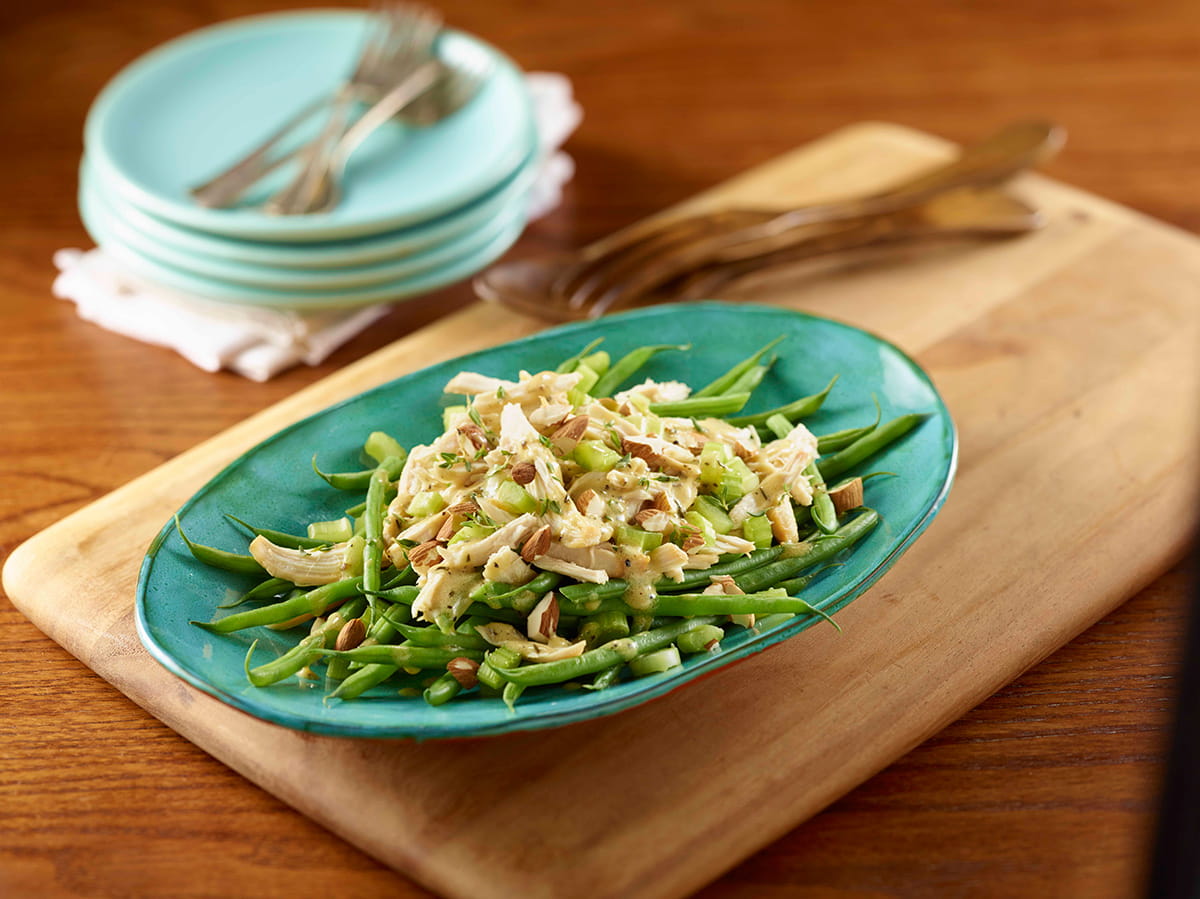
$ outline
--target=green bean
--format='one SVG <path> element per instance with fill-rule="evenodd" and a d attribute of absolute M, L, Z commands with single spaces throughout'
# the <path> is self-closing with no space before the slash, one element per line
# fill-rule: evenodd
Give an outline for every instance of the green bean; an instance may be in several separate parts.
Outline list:
<path fill-rule="evenodd" d="M 368 488 L 372 476 L 377 469 L 368 469 L 355 472 L 329 473 L 321 471 L 317 465 L 317 456 L 313 455 L 312 466 L 315 473 L 336 489 L 347 490 L 364 490 Z M 388 460 L 391 464 L 387 471 L 389 480 L 396 480 L 402 472 L 405 460 L 394 456 Z"/>
<path fill-rule="evenodd" d="M 630 624 L 628 618 L 624 612 L 616 610 L 599 613 L 586 619 L 579 631 L 579 638 L 585 641 L 589 648 L 594 648 L 615 639 L 630 635 Z"/>
<path fill-rule="evenodd" d="M 335 639 L 342 626 L 348 621 L 361 615 L 366 606 L 366 599 L 358 598 L 352 600 L 329 616 L 329 618 L 293 647 L 277 658 L 262 665 L 251 668 L 250 661 L 258 641 L 253 642 L 245 658 L 244 666 L 247 679 L 254 686 L 261 687 L 276 683 L 296 673 L 320 657 L 320 649 L 325 648 L 330 640 Z"/>
<path fill-rule="evenodd" d="M 365 500 L 345 510 L 345 515 L 346 515 L 352 518 L 357 518 L 362 515 L 365 510 L 366 506 Z"/>
<path fill-rule="evenodd" d="M 722 375 L 692 395 L 694 397 L 703 397 L 723 395 L 748 371 L 757 366 L 765 354 L 785 338 L 780 336 L 763 347 L 754 354 L 738 363 Z"/>
<path fill-rule="evenodd" d="M 733 394 L 745 392 L 753 393 L 761 383 L 767 373 L 777 360 L 775 356 L 768 363 L 754 366 L 741 375 L 728 390 L 726 394 Z"/>
<path fill-rule="evenodd" d="M 462 685 L 447 671 L 424 691 L 423 696 L 426 702 L 432 706 L 439 706 L 454 698 L 462 689 Z"/>
<path fill-rule="evenodd" d="M 379 591 L 375 594 L 377 597 L 393 603 L 399 603 L 410 607 L 419 594 L 420 590 L 417 586 L 403 585 Z"/>
<path fill-rule="evenodd" d="M 909 432 L 929 417 L 928 414 L 910 413 L 894 419 L 880 426 L 867 435 L 858 439 L 835 454 L 819 461 L 818 466 L 823 477 L 827 480 L 831 480 L 880 451 Z"/>
<path fill-rule="evenodd" d="M 559 364 L 556 369 L 556 373 L 565 374 L 572 373 L 577 369 L 580 362 L 599 345 L 603 342 L 603 338 L 597 338 L 587 345 L 578 353 Z"/>
<path fill-rule="evenodd" d="M 503 701 L 510 711 L 514 711 L 515 704 L 525 689 L 524 685 L 508 682 L 503 686 L 502 697 Z"/>
<path fill-rule="evenodd" d="M 251 556 L 238 554 L 218 549 L 213 547 L 195 543 L 188 538 L 184 532 L 180 523 L 178 515 L 174 519 L 176 528 L 181 538 L 193 556 L 199 561 L 212 567 L 240 574 L 253 574 L 262 575 L 266 573 L 259 563 Z"/>
<path fill-rule="evenodd" d="M 692 349 L 690 344 L 682 345 L 654 345 L 641 347 L 632 351 L 613 364 L 609 370 L 596 383 L 589 392 L 593 396 L 599 398 L 609 396 L 644 365 L 655 355 L 661 352 L 673 350 L 686 351 Z"/>
<path fill-rule="evenodd" d="M 783 612 L 813 614 L 819 614 L 818 610 L 805 600 L 790 596 L 782 589 L 774 588 L 766 591 L 731 595 L 725 594 L 681 594 L 657 597 L 654 603 L 655 610 L 661 614 L 671 616 L 763 614 Z"/>
<path fill-rule="evenodd" d="M 462 656 L 478 660 L 483 658 L 483 652 L 461 647 L 432 647 L 405 645 L 396 646 L 382 645 L 363 647 L 342 651 L 323 649 L 322 654 L 370 664 L 390 664 L 398 667 L 428 669 L 444 669 L 446 664 L 453 659 Z"/>
<path fill-rule="evenodd" d="M 384 682 L 398 671 L 399 667 L 395 665 L 373 663 L 365 665 L 347 676 L 331 694 L 331 698 L 350 700 L 358 697 L 368 690 Z"/>
<path fill-rule="evenodd" d="M 495 609 L 516 607 L 519 603 L 523 604 L 522 599 L 526 593 L 533 597 L 529 609 L 548 592 L 556 588 L 564 579 L 561 575 L 551 572 L 541 572 L 524 585 L 512 585 L 484 582 L 473 589 L 469 597 L 474 601 L 483 603 Z"/>
<path fill-rule="evenodd" d="M 385 590 L 400 586 L 410 586 L 415 584 L 418 578 L 417 574 L 411 565 L 407 565 L 401 569 L 386 582 L 381 586 Z"/>
<path fill-rule="evenodd" d="M 393 625 L 398 633 L 415 646 L 438 647 L 455 646 L 482 651 L 489 649 L 491 645 L 481 637 L 474 633 L 469 633 L 456 632 L 452 634 L 446 634 L 434 627 L 397 624 Z"/>
<path fill-rule="evenodd" d="M 363 551 L 363 588 L 374 606 L 374 594 L 381 587 L 382 535 L 383 521 L 385 512 L 383 498 L 383 494 L 391 479 L 389 472 L 398 460 L 396 456 L 388 456 L 375 470 L 370 479 L 367 492 L 365 517 L 365 545 Z"/>
<path fill-rule="evenodd" d="M 584 684 L 583 688 L 587 690 L 591 690 L 595 691 L 607 689 L 615 684 L 619 681 L 622 664 L 617 664 L 602 670 L 596 674 L 591 684 Z"/>
<path fill-rule="evenodd" d="M 333 605 L 360 594 L 362 581 L 359 576 L 324 585 L 274 604 L 233 614 L 213 622 L 192 621 L 191 623 L 211 632 L 223 634 L 251 627 L 281 623 L 305 614 L 320 615 Z"/>
<path fill-rule="evenodd" d="M 587 651 L 574 658 L 536 664 L 498 671 L 499 675 L 508 682 L 528 686 L 559 683 L 627 662 L 643 654 L 663 648 L 676 640 L 680 635 L 703 625 L 717 624 L 720 619 L 715 617 L 696 617 L 619 639 L 596 649 Z"/>
<path fill-rule="evenodd" d="M 329 541 L 303 537 L 279 531 L 256 527 L 231 514 L 226 513 L 226 517 L 230 519 L 247 530 L 256 535 L 262 536 L 277 546 L 298 549 L 327 547 L 331 545 Z"/>
<path fill-rule="evenodd" d="M 807 465 L 803 473 L 808 477 L 812 490 L 812 502 L 810 508 L 811 519 L 820 531 L 826 534 L 834 534 L 838 528 L 837 513 L 820 470 L 814 460 Z"/>
<path fill-rule="evenodd" d="M 836 374 L 821 392 L 801 398 L 783 406 L 757 413 L 727 419 L 729 424 L 740 427 L 763 425 L 772 415 L 779 414 L 792 421 L 808 416 L 818 411 L 838 379 Z"/>
<path fill-rule="evenodd" d="M 735 582 L 745 593 L 752 593 L 772 587 L 782 581 L 795 577 L 801 571 L 826 560 L 857 542 L 872 530 L 878 522 L 879 516 L 874 510 L 864 509 L 862 513 L 838 529 L 835 534 L 819 536 L 803 543 L 790 545 L 787 553 L 776 561 L 734 576 Z"/>
<path fill-rule="evenodd" d="M 870 425 L 856 428 L 850 428 L 818 436 L 818 452 L 823 455 L 828 453 L 835 452 L 853 443 L 857 440 L 868 435 L 875 430 L 881 419 L 881 407 L 876 396 L 874 400 L 876 411 L 876 418 Z"/>
<path fill-rule="evenodd" d="M 713 565 L 707 569 L 685 571 L 682 581 L 660 580 L 653 587 L 658 592 L 684 592 L 709 584 L 711 575 L 735 575 L 778 558 L 784 552 L 784 546 L 777 545 Z M 599 611 L 604 600 L 612 598 L 618 599 L 628 590 L 628 582 L 622 579 L 612 579 L 604 584 L 572 584 L 558 590 L 560 613 L 568 615 L 591 615 Z"/>
<path fill-rule="evenodd" d="M 216 607 L 221 610 L 238 606 L 247 602 L 276 597 L 286 589 L 290 589 L 293 585 L 284 579 L 272 577 L 265 580 L 239 596 L 235 601 L 221 604 Z"/>
<path fill-rule="evenodd" d="M 678 417 L 725 417 L 741 410 L 750 398 L 750 392 L 742 392 L 706 397 L 691 397 L 681 400 L 655 403 L 651 403 L 649 408 L 655 415 Z"/>
<path fill-rule="evenodd" d="M 841 563 L 833 563 L 821 567 L 816 571 L 804 575 L 791 578 L 778 582 L 774 587 L 783 589 L 790 595 L 796 596 L 813 581 L 826 571 L 832 568 L 840 567 Z"/>
<path fill-rule="evenodd" d="M 776 413 L 770 416 L 765 423 L 765 428 L 776 438 L 781 439 L 787 437 L 795 427 L 791 421 L 781 414 Z"/>

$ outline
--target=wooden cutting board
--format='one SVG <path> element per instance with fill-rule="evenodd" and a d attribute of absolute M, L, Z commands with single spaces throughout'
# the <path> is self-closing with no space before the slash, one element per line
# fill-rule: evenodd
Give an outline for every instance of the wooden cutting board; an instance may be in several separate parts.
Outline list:
<path fill-rule="evenodd" d="M 486 305 L 471 307 L 372 355 L 197 447 L 50 528 L 16 550 L 4 568 L 4 589 L 34 623 L 135 701 L 219 759 L 361 848 L 438 891 L 454 896 L 677 896 L 700 886 L 811 815 L 953 720 L 1114 608 L 1178 558 L 1191 534 L 1197 450 L 1200 248 L 1194 237 L 1063 185 L 1031 175 L 1018 187 L 1048 213 L 1049 227 L 1030 237 L 832 276 L 760 285 L 749 298 L 793 306 L 867 327 L 907 349 L 930 371 L 959 423 L 962 441 L 959 480 L 939 519 L 883 581 L 839 615 L 845 634 L 821 627 L 709 679 L 619 716 L 551 731 L 452 743 L 356 741 L 295 733 L 252 719 L 189 687 L 160 668 L 139 645 L 133 626 L 134 589 L 141 552 L 172 511 L 230 459 L 296 418 L 417 367 L 528 333 L 539 325 Z M 722 185 L 693 202 L 703 206 L 805 202 L 873 189 L 950 155 L 950 144 L 889 124 L 848 128 Z"/>

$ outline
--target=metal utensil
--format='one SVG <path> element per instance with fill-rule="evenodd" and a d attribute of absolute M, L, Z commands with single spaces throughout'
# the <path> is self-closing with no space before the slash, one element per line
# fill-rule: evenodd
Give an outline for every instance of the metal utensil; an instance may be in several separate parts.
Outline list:
<path fill-rule="evenodd" d="M 652 291 L 658 286 L 710 263 L 755 257 L 771 251 L 776 240 L 787 246 L 837 229 L 838 224 L 919 205 L 938 194 L 972 185 L 997 184 L 1051 156 L 1063 143 L 1064 133 L 1056 124 L 1044 122 L 1017 122 L 965 150 L 954 162 L 936 167 L 875 195 L 787 210 L 736 209 L 711 212 L 634 226 L 579 250 L 495 266 L 476 279 L 475 290 L 483 298 L 504 302 L 503 292 L 517 289 L 521 294 L 517 301 L 525 306 L 531 289 L 540 292 L 543 303 L 555 307 L 546 314 L 558 320 L 584 317 L 615 304 L 619 297 Z M 670 264 L 655 264 L 660 259 L 671 259 Z"/>
<path fill-rule="evenodd" d="M 336 207 L 341 198 L 341 183 L 351 156 L 375 130 L 415 103 L 427 101 L 421 113 L 432 121 L 440 121 L 464 106 L 487 80 L 492 68 L 491 60 L 479 59 L 470 64 L 465 63 L 450 67 L 435 59 L 426 63 L 386 95 L 347 130 L 315 169 L 305 187 L 306 192 L 286 198 L 289 204 L 283 214 L 309 214 L 326 212 Z"/>
<path fill-rule="evenodd" d="M 916 247 L 955 240 L 1005 237 L 1032 231 L 1042 225 L 1041 215 L 1026 203 L 997 188 L 961 188 L 931 198 L 908 209 L 848 221 L 840 227 L 817 234 L 809 233 L 754 257 L 696 268 L 689 276 L 678 277 L 652 295 L 626 294 L 618 301 L 597 302 L 581 307 L 553 292 L 554 271 L 539 260 L 520 261 L 494 267 L 475 280 L 475 291 L 482 298 L 536 317 L 558 321 L 597 317 L 628 304 L 710 296 L 738 279 L 773 268 L 818 260 L 830 265 L 840 257 L 859 258 L 866 252 L 902 246 Z"/>
<path fill-rule="evenodd" d="M 694 222 L 638 242 L 635 248 L 587 262 L 559 279 L 557 291 L 577 306 L 614 302 L 620 293 L 647 292 L 675 275 L 711 260 L 726 261 L 758 255 L 770 249 L 771 239 L 784 238 L 792 231 L 892 211 L 958 187 L 1000 183 L 1057 152 L 1064 138 L 1062 129 L 1052 123 L 1033 121 L 1012 124 L 967 149 L 953 162 L 935 168 L 886 191 L 869 196 L 787 210 L 725 210 L 706 223 Z M 672 252 L 677 271 L 644 265 L 649 258 Z M 681 240 L 688 244 L 686 252 L 681 252 Z"/>
<path fill-rule="evenodd" d="M 393 109 L 393 115 L 431 86 L 437 78 L 438 65 L 434 53 L 434 45 L 442 27 L 441 16 L 432 10 L 421 6 L 404 6 L 401 15 L 394 17 L 384 69 L 388 80 L 385 94 L 366 115 L 370 115 L 388 98 L 400 90 L 406 101 Z M 352 112 L 357 100 L 352 92 L 341 92 L 337 97 L 324 127 L 316 139 L 306 146 L 301 154 L 299 171 L 288 185 L 268 199 L 262 208 L 270 214 L 286 215 L 303 214 L 314 210 L 334 154 L 351 127 Z"/>
<path fill-rule="evenodd" d="M 317 98 L 294 114 L 260 144 L 228 168 L 204 183 L 191 188 L 189 192 L 199 204 L 211 208 L 223 208 L 233 205 L 250 187 L 281 166 L 298 158 L 304 148 L 287 148 L 287 140 L 297 129 L 323 110 L 332 107 L 335 111 L 347 102 L 375 103 L 405 74 L 397 67 L 412 64 L 401 55 L 406 51 L 398 37 L 411 30 L 413 19 L 424 22 L 432 13 L 418 5 L 385 0 L 372 6 L 367 20 L 361 48 L 351 75 L 329 95 Z"/>

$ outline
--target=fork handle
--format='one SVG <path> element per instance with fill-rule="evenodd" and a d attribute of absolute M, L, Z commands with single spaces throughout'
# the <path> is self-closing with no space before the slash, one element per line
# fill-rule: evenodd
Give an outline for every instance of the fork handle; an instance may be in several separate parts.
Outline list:
<path fill-rule="evenodd" d="M 230 206 L 249 188 L 268 173 L 295 156 L 295 152 L 274 157 L 271 152 L 293 131 L 334 100 L 337 95 L 330 95 L 313 100 L 284 123 L 258 146 L 228 168 L 204 183 L 191 188 L 189 193 L 200 205 L 211 208 L 222 208 Z"/>

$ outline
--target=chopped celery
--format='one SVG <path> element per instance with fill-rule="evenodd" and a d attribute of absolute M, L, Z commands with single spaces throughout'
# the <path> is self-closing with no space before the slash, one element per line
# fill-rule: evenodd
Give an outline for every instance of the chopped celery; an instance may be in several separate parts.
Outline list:
<path fill-rule="evenodd" d="M 742 527 L 744 539 L 753 542 L 757 548 L 762 549 L 769 548 L 772 544 L 772 529 L 770 521 L 763 515 L 748 517 Z"/>
<path fill-rule="evenodd" d="M 441 494 L 433 491 L 426 491 L 417 494 L 409 504 L 406 513 L 409 517 L 418 518 L 425 518 L 438 512 L 445 508 L 447 504 Z"/>
<path fill-rule="evenodd" d="M 648 553 L 663 544 L 663 534 L 647 531 L 631 526 L 623 524 L 617 524 L 614 529 L 614 539 L 618 545 L 629 546 Z"/>
<path fill-rule="evenodd" d="M 407 458 L 407 452 L 399 442 L 389 435 L 381 431 L 374 431 L 368 437 L 364 445 L 364 452 L 378 463 L 380 463 L 390 456 L 403 460 Z"/>
<path fill-rule="evenodd" d="M 446 407 L 443 411 L 443 426 L 444 430 L 449 430 L 453 429 L 469 420 L 468 415 L 468 407 L 465 405 L 453 405 Z"/>
<path fill-rule="evenodd" d="M 708 521 L 713 529 L 718 534 L 727 534 L 733 529 L 733 524 L 728 514 L 718 501 L 711 497 L 703 494 L 696 497 L 692 510 Z"/>
<path fill-rule="evenodd" d="M 495 504 L 504 510 L 513 514 L 520 514 L 537 512 L 538 502 L 528 492 L 524 487 L 511 480 L 505 480 L 500 482 L 492 499 Z"/>
<path fill-rule="evenodd" d="M 581 362 L 575 372 L 582 376 L 575 389 L 581 391 L 586 394 L 596 383 L 599 379 L 600 375 L 584 362 Z"/>
<path fill-rule="evenodd" d="M 680 666 L 682 662 L 678 649 L 673 645 L 635 658 L 629 662 L 629 668 L 634 675 L 640 677 L 664 672 Z"/>
<path fill-rule="evenodd" d="M 321 521 L 310 523 L 307 527 L 307 534 L 309 538 L 325 541 L 332 544 L 349 540 L 353 535 L 354 529 L 352 524 L 348 518 L 343 517 L 329 521 Z"/>
<path fill-rule="evenodd" d="M 607 372 L 611 364 L 611 359 L 609 354 L 605 351 L 601 350 L 584 357 L 580 364 L 586 366 L 599 376 Z"/>
<path fill-rule="evenodd" d="M 476 521 L 468 521 L 461 526 L 449 541 L 450 543 L 469 542 L 481 540 L 493 533 L 494 529 Z"/>
<path fill-rule="evenodd" d="M 685 513 L 685 521 L 700 529 L 701 533 L 704 538 L 705 544 L 711 546 L 715 541 L 717 533 L 712 522 L 698 511 L 694 509 Z"/>
<path fill-rule="evenodd" d="M 589 471 L 611 471 L 621 459 L 620 455 L 611 448 L 596 440 L 586 440 L 579 443 L 573 453 L 573 457 L 580 466 Z"/>
<path fill-rule="evenodd" d="M 731 505 L 739 499 L 757 489 L 759 485 L 759 478 L 746 464 L 742 459 L 735 457 L 726 463 L 726 471 L 717 487 L 716 494 L 725 503 Z"/>
<path fill-rule="evenodd" d="M 726 474 L 728 463 L 734 458 L 731 448 L 725 444 L 713 442 L 706 442 L 703 447 L 700 456 L 700 479 L 701 483 L 715 486 L 721 483 Z"/>

